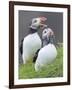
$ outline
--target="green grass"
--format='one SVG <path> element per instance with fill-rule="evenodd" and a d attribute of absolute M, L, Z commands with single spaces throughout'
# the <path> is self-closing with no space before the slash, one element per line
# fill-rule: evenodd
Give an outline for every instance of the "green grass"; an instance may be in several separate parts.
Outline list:
<path fill-rule="evenodd" d="M 32 62 L 28 62 L 28 63 L 24 65 L 20 65 L 19 68 L 19 79 L 24 79 L 37 78 L 46 78 L 50 77 L 48 78 L 53 77 L 62 77 L 63 75 L 63 47 L 58 47 L 57 50 L 58 54 L 56 59 L 52 64 L 46 65 L 48 66 L 44 68 L 40 71 L 39 72 L 35 72 L 34 68 L 34 64 Z"/>

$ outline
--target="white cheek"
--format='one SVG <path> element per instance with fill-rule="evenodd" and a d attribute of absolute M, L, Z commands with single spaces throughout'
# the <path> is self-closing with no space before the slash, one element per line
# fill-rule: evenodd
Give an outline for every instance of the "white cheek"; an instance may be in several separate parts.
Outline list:
<path fill-rule="evenodd" d="M 44 32 L 43 37 L 47 37 L 47 33 L 45 33 Z"/>
<path fill-rule="evenodd" d="M 40 24 L 40 22 L 38 21 L 35 23 L 33 23 L 33 26 L 39 26 Z"/>
<path fill-rule="evenodd" d="M 37 25 L 40 25 L 40 20 L 38 20 L 37 23 Z"/>

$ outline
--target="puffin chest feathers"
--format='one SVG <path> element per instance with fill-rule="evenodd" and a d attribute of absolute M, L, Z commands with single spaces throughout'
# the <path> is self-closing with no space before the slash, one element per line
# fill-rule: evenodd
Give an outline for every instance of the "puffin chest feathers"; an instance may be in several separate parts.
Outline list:
<path fill-rule="evenodd" d="M 52 44 L 48 44 L 48 45 L 41 49 L 38 55 L 37 62 L 35 63 L 39 63 L 43 66 L 44 64 L 44 66 L 51 63 L 56 57 L 57 56 L 57 52 L 55 46 Z"/>
<path fill-rule="evenodd" d="M 41 40 L 37 33 L 33 33 L 35 34 L 31 34 L 24 38 L 23 46 L 23 50 L 24 52 L 23 53 L 26 61 L 27 60 L 32 59 L 35 54 L 37 50 L 41 48 Z"/>

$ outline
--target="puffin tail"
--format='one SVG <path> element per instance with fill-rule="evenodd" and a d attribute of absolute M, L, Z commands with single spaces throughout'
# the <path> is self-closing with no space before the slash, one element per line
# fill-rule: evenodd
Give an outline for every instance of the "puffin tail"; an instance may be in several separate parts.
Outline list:
<path fill-rule="evenodd" d="M 23 40 L 25 39 L 22 39 L 21 42 L 19 49 L 19 50 L 22 56 L 23 50 Z"/>
<path fill-rule="evenodd" d="M 34 57 L 33 58 L 33 63 L 35 63 L 38 56 L 38 52 L 41 50 L 39 49 L 38 48 L 37 52 L 36 52 Z"/>

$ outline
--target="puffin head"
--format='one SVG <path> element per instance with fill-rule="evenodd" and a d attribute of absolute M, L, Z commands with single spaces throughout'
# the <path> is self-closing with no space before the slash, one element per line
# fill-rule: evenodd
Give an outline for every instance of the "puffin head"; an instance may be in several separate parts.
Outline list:
<path fill-rule="evenodd" d="M 45 28 L 42 33 L 42 39 L 47 43 L 45 44 L 53 43 L 55 38 L 55 36 L 53 30 L 50 28 Z"/>
<path fill-rule="evenodd" d="M 38 28 L 42 29 L 48 25 L 44 24 L 47 19 L 46 17 L 36 17 L 38 18 L 33 18 L 31 23 L 30 28 L 35 29 L 40 29 Z"/>

